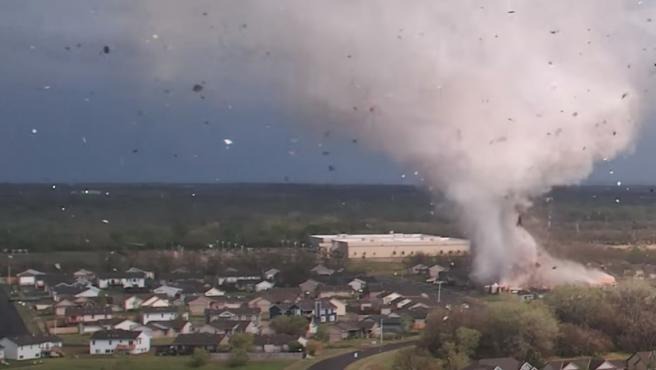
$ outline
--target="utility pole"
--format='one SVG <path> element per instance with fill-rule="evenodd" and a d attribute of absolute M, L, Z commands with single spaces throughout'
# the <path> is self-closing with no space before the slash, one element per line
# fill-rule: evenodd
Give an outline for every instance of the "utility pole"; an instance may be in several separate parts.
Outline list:
<path fill-rule="evenodd" d="M 441 300 L 441 287 L 444 282 L 445 281 L 440 281 L 435 282 L 439 285 L 438 286 L 437 303 L 440 304 Z"/>
<path fill-rule="evenodd" d="M 384 326 L 383 319 L 381 316 L 380 321 L 380 342 L 382 348 L 384 337 L 383 332 Z"/>
<path fill-rule="evenodd" d="M 8 267 L 7 278 L 7 285 L 10 286 L 11 286 L 11 268 L 10 263 L 11 265 L 11 260 L 13 257 L 12 255 L 8 255 L 7 264 L 8 264 L 7 269 Z"/>

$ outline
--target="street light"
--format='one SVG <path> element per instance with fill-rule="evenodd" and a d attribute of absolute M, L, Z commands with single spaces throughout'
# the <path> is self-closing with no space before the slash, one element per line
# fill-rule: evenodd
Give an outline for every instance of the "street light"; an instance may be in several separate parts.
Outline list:
<path fill-rule="evenodd" d="M 441 300 L 441 287 L 444 282 L 444 281 L 439 280 L 435 282 L 438 286 L 437 303 L 440 304 Z"/>

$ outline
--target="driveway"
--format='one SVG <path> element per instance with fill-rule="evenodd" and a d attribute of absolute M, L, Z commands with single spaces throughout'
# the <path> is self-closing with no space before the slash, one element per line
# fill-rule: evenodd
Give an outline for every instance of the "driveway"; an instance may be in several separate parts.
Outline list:
<path fill-rule="evenodd" d="M 381 346 L 373 347 L 351 352 L 326 359 L 315 364 L 308 368 L 308 370 L 342 370 L 352 363 L 359 360 L 370 356 L 404 347 L 410 346 L 416 344 L 416 341 L 408 341 L 402 342 L 393 343 Z M 354 357 L 354 352 L 358 352 L 358 358 Z"/>

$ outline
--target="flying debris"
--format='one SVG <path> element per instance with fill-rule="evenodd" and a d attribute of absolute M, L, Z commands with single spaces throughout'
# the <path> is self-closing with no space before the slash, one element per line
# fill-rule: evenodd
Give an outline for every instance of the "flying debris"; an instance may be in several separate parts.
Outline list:
<path fill-rule="evenodd" d="M 630 93 L 626 92 L 622 94 L 621 99 L 625 99 L 628 95 Z"/>
<path fill-rule="evenodd" d="M 203 86 L 200 84 L 194 84 L 192 88 L 193 91 L 199 93 L 197 92 L 201 92 L 203 90 Z"/>
<path fill-rule="evenodd" d="M 31 131 L 32 134 L 37 134 L 38 132 L 39 131 L 35 128 L 34 127 Z"/>
<path fill-rule="evenodd" d="M 109 54 L 110 52 L 110 47 L 106 45 L 107 46 L 104 46 L 102 51 L 103 51 L 104 54 Z"/>
<path fill-rule="evenodd" d="M 230 145 L 233 144 L 233 141 L 230 139 L 227 138 L 223 140 L 226 145 Z"/>
<path fill-rule="evenodd" d="M 329 171 L 331 172 L 335 171 L 335 167 L 333 165 L 329 165 L 328 168 Z"/>
<path fill-rule="evenodd" d="M 101 222 L 105 224 L 109 224 L 109 220 L 105 219 L 102 219 Z"/>

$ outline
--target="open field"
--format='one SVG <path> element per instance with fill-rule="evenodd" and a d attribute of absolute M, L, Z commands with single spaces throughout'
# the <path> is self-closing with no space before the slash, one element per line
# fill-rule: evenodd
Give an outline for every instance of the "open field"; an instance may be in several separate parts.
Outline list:
<path fill-rule="evenodd" d="M 158 357 L 150 355 L 130 357 L 100 357 L 96 358 L 84 357 L 77 359 L 73 358 L 51 359 L 45 360 L 43 364 L 39 364 L 31 366 L 26 366 L 22 363 L 17 363 L 8 368 L 18 368 L 28 370 L 178 370 L 193 369 L 189 365 L 190 358 L 188 356 L 176 357 Z M 251 362 L 245 366 L 232 368 L 222 363 L 211 362 L 204 366 L 193 368 L 203 370 L 222 370 L 226 369 L 247 370 L 282 370 L 289 365 L 290 361 L 269 361 L 267 362 Z"/>
<path fill-rule="evenodd" d="M 410 186 L 352 185 L 237 184 L 209 185 L 123 185 L 117 184 L 57 185 L 54 191 L 50 184 L 6 185 L 0 187 L 0 248 L 28 248 L 32 251 L 92 250 L 168 248 L 180 244 L 190 247 L 225 246 L 242 245 L 256 247 L 298 246 L 306 242 L 307 234 L 349 232 L 420 232 L 459 236 L 459 231 L 454 219 L 455 211 L 439 197 L 433 197 L 423 189 Z M 652 187 L 578 187 L 557 189 L 547 196 L 537 200 L 524 219 L 526 226 L 538 232 L 547 241 L 595 242 L 605 244 L 652 244 L 656 242 L 656 193 Z"/>

